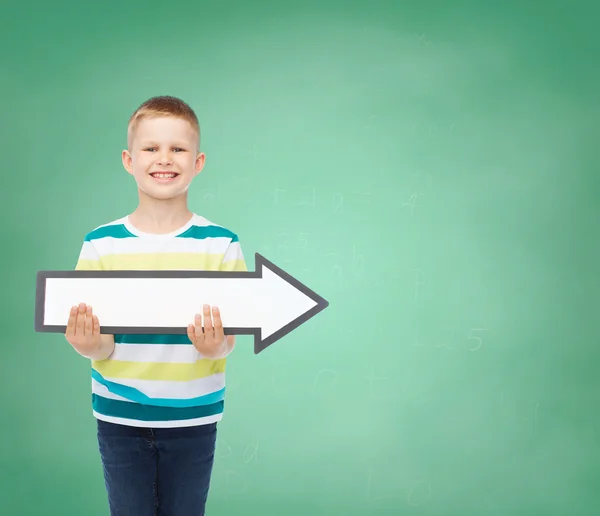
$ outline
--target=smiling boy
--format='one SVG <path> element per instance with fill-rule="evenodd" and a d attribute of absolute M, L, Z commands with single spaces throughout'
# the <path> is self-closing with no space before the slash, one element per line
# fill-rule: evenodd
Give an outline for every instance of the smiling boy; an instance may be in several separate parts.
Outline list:
<path fill-rule="evenodd" d="M 101 322 L 91 306 L 82 303 L 71 308 L 65 338 L 79 354 L 92 361 L 92 410 L 97 422 L 97 436 L 111 516 L 204 516 L 214 458 L 217 424 L 223 415 L 226 358 L 234 348 L 236 337 L 224 335 L 218 307 L 204 306 L 190 323 L 186 335 L 110 335 L 101 333 Z M 76 270 L 170 270 L 181 269 L 235 271 L 247 271 L 237 234 L 188 210 L 188 188 L 204 166 L 205 156 L 199 151 L 200 129 L 195 112 L 182 100 L 168 95 L 148 99 L 130 117 L 127 136 L 128 148 L 122 152 L 122 163 L 137 184 L 138 206 L 130 214 L 98 227 L 85 236 Z"/>

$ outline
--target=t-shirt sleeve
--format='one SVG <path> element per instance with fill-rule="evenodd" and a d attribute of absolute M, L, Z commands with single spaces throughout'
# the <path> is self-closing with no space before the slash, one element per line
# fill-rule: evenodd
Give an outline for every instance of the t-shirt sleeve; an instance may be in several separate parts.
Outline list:
<path fill-rule="evenodd" d="M 78 259 L 76 263 L 75 270 L 102 270 L 102 263 L 100 257 L 91 240 L 86 237 L 82 245 Z"/>
<path fill-rule="evenodd" d="M 247 268 L 239 240 L 236 235 L 229 244 L 224 254 L 219 270 L 222 271 L 232 271 L 234 272 L 239 271 L 246 272 Z M 229 348 L 225 354 L 221 358 L 225 358 L 229 356 L 233 350 L 233 348 Z"/>
<path fill-rule="evenodd" d="M 239 271 L 246 272 L 248 269 L 244 258 L 242 249 L 238 238 L 235 236 L 229 244 L 224 254 L 219 270 L 222 271 L 232 271 L 236 272 Z"/>

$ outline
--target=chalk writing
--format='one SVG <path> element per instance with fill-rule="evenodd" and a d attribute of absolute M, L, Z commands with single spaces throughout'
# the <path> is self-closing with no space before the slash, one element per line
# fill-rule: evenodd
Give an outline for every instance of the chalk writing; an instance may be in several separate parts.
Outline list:
<path fill-rule="evenodd" d="M 316 205 L 316 188 L 314 185 L 306 186 L 302 187 L 310 191 L 305 193 L 305 196 L 308 195 L 308 197 L 304 197 L 301 201 L 296 203 L 295 206 L 307 206 L 314 209 Z"/>
<path fill-rule="evenodd" d="M 325 384 L 329 387 L 334 387 L 337 383 L 338 377 L 338 373 L 331 369 L 322 369 L 317 372 L 313 381 L 312 388 L 312 392 L 315 393 L 318 385 Z"/>
<path fill-rule="evenodd" d="M 258 460 L 258 451 L 259 441 L 257 436 L 256 444 L 251 444 L 247 445 L 244 451 L 243 458 L 244 463 L 247 464 L 253 460 Z"/>
<path fill-rule="evenodd" d="M 466 349 L 472 351 L 476 351 L 481 348 L 483 344 L 483 340 L 480 332 L 484 332 L 488 330 L 485 328 L 474 328 L 470 330 L 467 338 L 467 342 L 465 344 Z"/>
<path fill-rule="evenodd" d="M 218 458 L 222 459 L 225 458 L 232 456 L 232 450 L 229 444 L 224 439 L 220 439 L 218 440 L 217 449 L 217 454 Z"/>
<path fill-rule="evenodd" d="M 339 215 L 343 215 L 344 213 L 344 197 L 342 193 L 334 193 L 332 200 L 331 208 L 333 213 Z"/>
<path fill-rule="evenodd" d="M 366 376 L 366 379 L 369 383 L 369 392 L 372 397 L 373 393 L 373 387 L 375 382 L 378 381 L 382 380 L 386 380 L 389 378 L 386 376 L 378 376 L 375 372 L 375 366 L 371 366 L 371 374 Z"/>
<path fill-rule="evenodd" d="M 403 206 L 409 207 L 411 216 L 415 215 L 414 214 L 414 209 L 418 206 L 417 203 L 417 198 L 419 194 L 415 192 L 413 192 L 408 200 L 409 201 L 403 202 Z"/>
<path fill-rule="evenodd" d="M 280 194 L 282 194 L 286 192 L 286 190 L 282 189 L 277 185 L 275 188 L 274 193 L 273 202 L 273 206 L 278 206 L 280 202 Z"/>
<path fill-rule="evenodd" d="M 372 466 L 369 466 L 367 474 L 367 490 L 366 497 L 367 495 L 367 500 L 371 502 L 381 500 L 382 498 L 381 496 L 377 496 L 373 494 L 373 485 L 374 471 Z"/>

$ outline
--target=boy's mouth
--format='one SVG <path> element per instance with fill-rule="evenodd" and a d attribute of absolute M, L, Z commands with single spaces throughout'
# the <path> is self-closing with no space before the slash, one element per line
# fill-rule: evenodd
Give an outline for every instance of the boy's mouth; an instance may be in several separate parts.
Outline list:
<path fill-rule="evenodd" d="M 175 179 L 179 174 L 178 174 L 174 172 L 155 172 L 150 174 L 154 179 L 162 183 L 169 182 Z"/>

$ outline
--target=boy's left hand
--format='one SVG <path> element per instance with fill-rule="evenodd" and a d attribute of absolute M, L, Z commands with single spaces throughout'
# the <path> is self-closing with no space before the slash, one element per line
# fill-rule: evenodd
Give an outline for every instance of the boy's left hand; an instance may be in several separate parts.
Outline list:
<path fill-rule="evenodd" d="M 223 356 L 228 347 L 233 346 L 235 341 L 235 336 L 231 335 L 225 336 L 219 310 L 216 306 L 212 308 L 212 319 L 211 316 L 211 309 L 209 305 L 204 305 L 203 314 L 196 314 L 194 323 L 189 325 L 187 329 L 188 337 L 195 347 L 198 352 L 205 358 L 219 358 Z"/>

